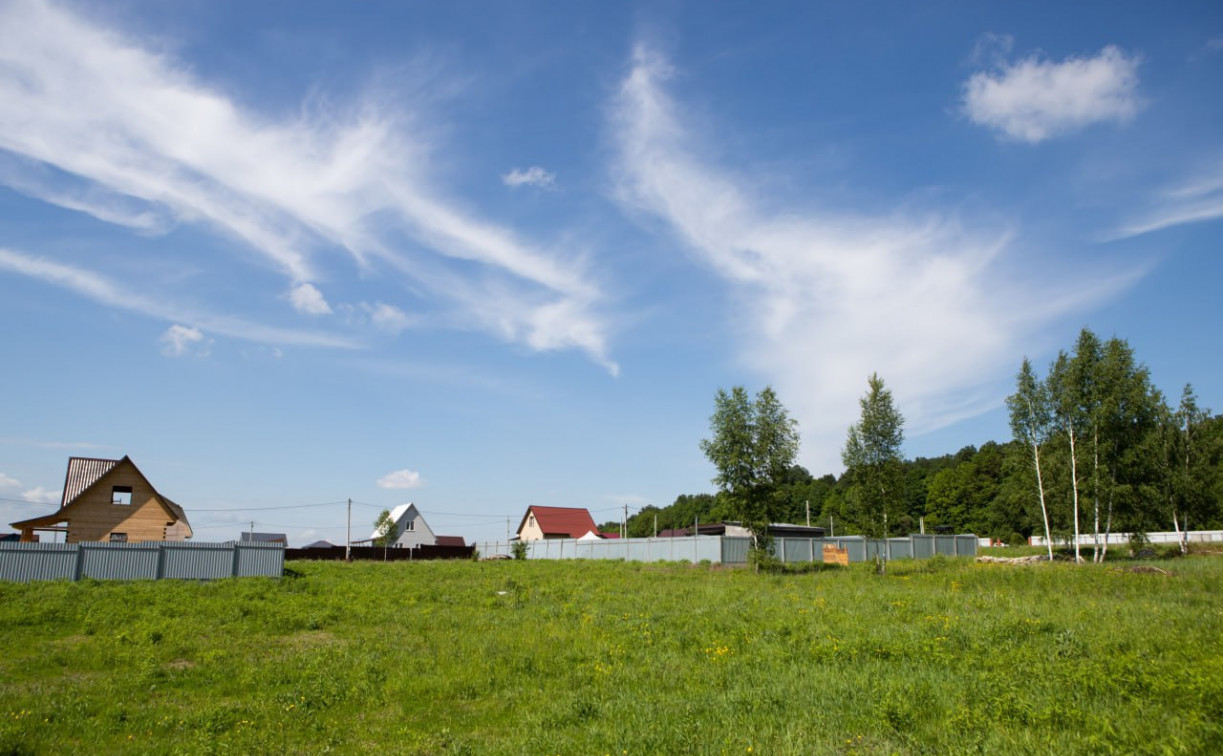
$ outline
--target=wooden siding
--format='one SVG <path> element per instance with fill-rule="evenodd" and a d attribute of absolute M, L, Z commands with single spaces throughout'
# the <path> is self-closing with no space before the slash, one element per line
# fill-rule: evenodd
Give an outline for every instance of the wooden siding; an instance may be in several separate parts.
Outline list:
<path fill-rule="evenodd" d="M 163 506 L 155 491 L 129 461 L 116 466 L 80 495 L 64 512 L 67 528 L 66 542 L 70 543 L 84 541 L 108 541 L 113 533 L 125 533 L 127 542 L 156 541 L 167 540 L 167 527 L 174 519 Z M 112 490 L 114 486 L 127 486 L 131 488 L 131 505 L 117 505 L 112 503 Z M 180 528 L 175 528 L 170 540 L 180 540 L 184 537 Z"/>

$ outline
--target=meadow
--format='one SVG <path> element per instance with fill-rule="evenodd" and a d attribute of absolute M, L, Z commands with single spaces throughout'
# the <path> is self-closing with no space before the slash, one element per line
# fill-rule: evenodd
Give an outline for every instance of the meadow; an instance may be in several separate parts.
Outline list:
<path fill-rule="evenodd" d="M 706 566 L 604 562 L 456 562 L 338 563 L 290 562 L 286 578 L 182 582 L 0 584 L 0 754 L 137 753 L 643 754 L 1221 753 L 1223 745 L 1223 558 L 1193 557 L 1148 563 L 997 565 L 945 559 L 892 563 L 885 577 L 862 565 L 804 574 L 764 574 Z"/>

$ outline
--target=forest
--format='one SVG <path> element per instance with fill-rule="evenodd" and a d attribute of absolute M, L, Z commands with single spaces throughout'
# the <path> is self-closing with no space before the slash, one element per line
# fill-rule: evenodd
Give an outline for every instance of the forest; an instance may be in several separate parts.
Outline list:
<path fill-rule="evenodd" d="M 883 530 L 891 535 L 948 529 L 1017 544 L 1048 531 L 1055 540 L 1068 540 L 1076 535 L 1217 529 L 1223 526 L 1223 418 L 1199 406 L 1193 387 L 1187 383 L 1174 403 L 1152 385 L 1148 368 L 1137 360 L 1127 341 L 1113 337 L 1105 341 L 1085 328 L 1070 351 L 1061 351 L 1041 378 L 1025 358 L 1016 377 L 1015 391 L 1007 400 L 1013 436 L 933 458 L 896 459 L 889 476 L 895 483 L 884 505 Z M 793 453 L 778 473 L 760 484 L 771 521 L 823 526 L 836 535 L 876 533 L 877 512 L 868 508 L 852 467 L 838 477 L 829 473 L 818 477 L 793 462 Z M 644 537 L 665 529 L 691 527 L 692 523 L 743 520 L 734 491 L 722 485 L 716 493 L 681 494 L 667 507 L 646 506 L 627 519 L 629 537 Z M 712 420 L 716 428 L 727 393 L 719 392 L 719 411 Z M 620 523 L 608 523 L 605 529 L 617 530 Z"/>

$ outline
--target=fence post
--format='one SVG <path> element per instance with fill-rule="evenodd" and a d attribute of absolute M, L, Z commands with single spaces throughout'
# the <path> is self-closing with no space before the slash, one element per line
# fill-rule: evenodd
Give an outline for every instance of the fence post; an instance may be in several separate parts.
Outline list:
<path fill-rule="evenodd" d="M 79 581 L 82 577 L 83 573 L 84 553 L 83 545 L 80 543 L 75 544 L 76 558 L 74 572 L 72 580 L 75 581 Z"/>
<path fill-rule="evenodd" d="M 240 545 L 235 542 L 232 547 L 233 553 L 231 575 L 233 577 L 238 577 L 239 575 Z"/>
<path fill-rule="evenodd" d="M 164 544 L 157 544 L 157 550 L 158 554 L 155 575 L 155 579 L 159 580 L 164 578 L 164 568 L 166 548 Z"/>

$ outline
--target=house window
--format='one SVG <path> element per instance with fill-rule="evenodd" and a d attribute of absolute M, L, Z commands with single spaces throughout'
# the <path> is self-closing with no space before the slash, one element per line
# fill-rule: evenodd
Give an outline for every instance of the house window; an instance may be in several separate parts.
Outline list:
<path fill-rule="evenodd" d="M 120 532 L 112 532 L 109 537 L 109 541 L 113 543 L 127 543 L 127 534 Z"/>
<path fill-rule="evenodd" d="M 533 515 L 529 515 L 528 518 L 528 526 L 530 527 L 534 527 L 536 523 L 535 524 L 535 519 Z"/>
<path fill-rule="evenodd" d="M 408 520 L 404 525 L 404 531 L 406 532 L 415 531 L 415 520 Z"/>
<path fill-rule="evenodd" d="M 132 501 L 132 488 L 129 486 L 112 486 L 112 504 L 121 505 L 131 505 Z"/>

